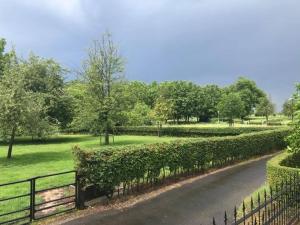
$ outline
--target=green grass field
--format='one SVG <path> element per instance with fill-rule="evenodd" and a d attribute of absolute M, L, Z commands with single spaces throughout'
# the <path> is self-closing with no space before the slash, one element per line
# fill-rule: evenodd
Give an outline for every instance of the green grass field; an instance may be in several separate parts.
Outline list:
<path fill-rule="evenodd" d="M 101 147 L 99 137 L 96 137 L 88 135 L 61 135 L 59 136 L 50 138 L 49 140 L 40 143 L 36 142 L 32 142 L 28 139 L 18 139 L 13 150 L 13 158 L 7 161 L 6 157 L 7 145 L 2 143 L 0 146 L 0 184 L 7 182 L 30 178 L 30 177 L 71 170 L 74 168 L 73 156 L 71 150 L 73 145 L 78 145 L 84 148 L 104 148 L 107 146 L 101 145 Z M 143 144 L 165 142 L 177 139 L 179 139 L 174 137 L 160 137 L 160 138 L 153 136 L 115 136 L 115 143 L 109 146 L 115 146 L 139 144 Z"/>
<path fill-rule="evenodd" d="M 27 179 L 32 177 L 72 170 L 74 169 L 74 164 L 72 152 L 72 146 L 77 145 L 87 149 L 93 149 L 107 148 L 103 145 L 100 146 L 100 138 L 88 135 L 61 135 L 59 136 L 50 138 L 44 142 L 33 142 L 28 138 L 17 139 L 16 143 L 13 150 L 13 158 L 9 160 L 6 158 L 7 144 L 1 143 L 0 146 L 0 184 L 12 182 Z M 177 139 L 182 139 L 184 138 L 146 136 L 115 136 L 115 142 L 110 145 L 111 146 L 133 145 L 166 142 Z M 74 173 L 70 174 L 45 178 L 39 179 L 36 180 L 36 189 L 41 190 L 48 188 L 69 184 L 74 182 Z M 27 182 L 1 187 L 0 188 L 0 199 L 12 197 L 29 193 L 30 191 L 30 183 Z M 0 214 L 6 213 L 28 207 L 30 202 L 29 196 L 13 200 L 0 202 Z M 0 217 L 0 222 L 26 215 L 26 212 L 21 212 L 16 214 L 3 217 Z M 36 195 L 36 203 L 40 203 L 45 201 L 42 195 Z"/>

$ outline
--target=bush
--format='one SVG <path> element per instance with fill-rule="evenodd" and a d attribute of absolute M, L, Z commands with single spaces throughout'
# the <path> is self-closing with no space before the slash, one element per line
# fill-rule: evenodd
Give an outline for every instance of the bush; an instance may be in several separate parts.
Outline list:
<path fill-rule="evenodd" d="M 80 149 L 78 146 L 73 148 L 76 159 L 78 172 L 82 177 L 81 182 L 83 186 L 95 185 L 110 197 L 116 187 L 122 184 L 128 185 L 133 183 L 137 184 L 141 181 L 156 182 L 166 176 L 176 176 L 179 172 L 183 173 L 187 173 L 205 170 L 209 168 L 223 166 L 238 160 L 243 160 L 253 156 L 266 154 L 276 150 L 282 149 L 286 146 L 283 138 L 288 134 L 289 129 L 280 129 L 276 130 L 264 131 L 236 136 L 228 137 L 200 138 L 185 140 L 178 140 L 174 142 L 134 146 L 125 146 L 117 148 L 110 148 L 99 150 L 88 151 Z"/>
<path fill-rule="evenodd" d="M 276 128 L 262 127 L 162 127 L 160 130 L 160 136 L 185 136 L 194 137 L 198 136 L 202 137 L 223 136 L 231 136 L 238 135 L 244 133 L 248 133 L 262 131 L 275 129 Z M 117 134 L 140 135 L 158 135 L 158 128 L 154 126 L 132 126 L 128 127 L 116 127 L 115 131 Z"/>
<path fill-rule="evenodd" d="M 294 154 L 286 152 L 283 153 L 278 155 L 268 161 L 267 166 L 267 179 L 269 184 L 275 186 L 273 185 L 279 184 L 284 181 L 290 177 L 295 175 L 296 173 L 300 173 L 300 169 L 295 165 L 299 165 L 300 159 L 300 155 L 298 154 Z"/>

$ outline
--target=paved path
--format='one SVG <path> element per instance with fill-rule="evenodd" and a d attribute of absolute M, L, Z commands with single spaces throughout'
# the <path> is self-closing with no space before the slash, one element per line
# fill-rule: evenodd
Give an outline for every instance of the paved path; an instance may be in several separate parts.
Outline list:
<path fill-rule="evenodd" d="M 212 217 L 215 216 L 220 225 L 225 209 L 231 211 L 235 205 L 240 205 L 242 200 L 265 182 L 266 168 L 266 161 L 270 158 L 265 158 L 260 160 L 236 167 L 210 175 L 191 183 L 164 193 L 152 199 L 139 203 L 132 207 L 124 210 L 112 210 L 105 213 L 91 215 L 68 222 L 66 225 L 148 225 L 157 225 L 161 224 L 176 225 L 202 225 L 212 224 Z"/>

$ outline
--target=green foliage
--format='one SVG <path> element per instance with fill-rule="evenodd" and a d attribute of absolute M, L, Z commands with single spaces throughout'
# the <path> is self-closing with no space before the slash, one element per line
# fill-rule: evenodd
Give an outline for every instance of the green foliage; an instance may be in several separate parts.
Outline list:
<path fill-rule="evenodd" d="M 9 57 L 3 71 L 3 74 L 0 80 L 0 124 L 1 136 L 5 139 L 9 139 L 8 158 L 11 158 L 14 141 L 16 135 L 30 135 L 33 137 L 43 138 L 56 130 L 57 120 L 49 115 L 49 110 L 53 106 L 52 102 L 57 102 L 57 97 L 53 101 L 53 96 L 61 93 L 56 93 L 57 89 L 51 84 L 57 82 L 57 79 L 47 79 L 53 76 L 60 76 L 60 72 L 56 69 L 60 66 L 52 61 L 43 60 L 32 55 L 30 56 L 29 60 L 22 60 L 17 57 L 13 49 L 9 54 Z M 50 84 L 50 88 L 46 87 Z M 59 110 L 55 110 L 57 113 Z"/>
<path fill-rule="evenodd" d="M 223 136 L 232 136 L 247 133 L 262 131 L 275 129 L 276 128 L 264 127 L 187 127 L 173 126 L 168 127 L 162 127 L 160 130 L 161 136 L 191 137 L 195 137 L 199 136 L 200 137 Z M 117 134 L 140 135 L 157 135 L 157 127 L 153 126 L 130 126 L 126 127 L 116 127 L 115 130 Z"/>
<path fill-rule="evenodd" d="M 0 39 L 0 79 L 2 75 L 3 75 L 5 66 L 9 59 L 9 54 L 4 52 L 5 51 L 6 41 L 5 39 L 1 38 Z"/>
<path fill-rule="evenodd" d="M 296 173 L 300 174 L 300 167 L 299 169 L 300 163 L 300 155 L 298 154 L 293 154 L 286 152 L 283 153 L 278 155 L 269 160 L 267 164 L 267 179 L 269 184 L 272 185 L 280 184 L 290 177 L 294 176 Z"/>
<path fill-rule="evenodd" d="M 161 124 L 164 123 L 166 123 L 169 118 L 171 117 L 172 113 L 173 106 L 172 101 L 168 100 L 169 99 L 165 99 L 161 97 L 159 98 L 158 98 L 155 104 L 154 108 L 151 113 L 153 119 Z"/>
<path fill-rule="evenodd" d="M 295 109 L 296 113 L 295 121 L 294 122 L 293 126 L 293 130 L 291 134 L 287 139 L 288 145 L 289 143 L 289 148 L 290 152 L 292 152 L 296 154 L 299 154 L 300 152 L 300 99 L 298 94 L 300 89 L 300 87 L 298 84 L 296 87 L 296 93 L 295 93 L 293 98 L 292 99 L 293 109 Z M 292 112 L 292 118 L 294 115 L 293 114 Z"/>
<path fill-rule="evenodd" d="M 221 117 L 225 118 L 228 120 L 229 124 L 233 124 L 235 118 L 241 118 L 244 113 L 244 104 L 242 100 L 239 95 L 239 94 L 234 93 L 230 93 L 224 95 L 219 103 L 218 108 Z"/>
<path fill-rule="evenodd" d="M 163 170 L 168 170 L 170 175 L 175 175 L 178 170 L 189 171 L 200 169 L 204 170 L 212 166 L 215 167 L 225 165 L 236 160 L 243 160 L 253 156 L 265 154 L 285 147 L 284 138 L 290 130 L 287 129 L 265 131 L 230 137 L 208 138 L 204 139 L 200 138 L 173 142 L 138 146 L 128 146 L 117 149 L 108 148 L 104 150 L 96 150 L 86 151 L 77 146 L 73 149 L 75 155 L 78 172 L 83 177 L 81 182 L 85 185 L 95 185 L 110 196 L 115 188 L 121 184 L 128 184 L 132 182 L 139 182 L 139 180 L 145 178 L 149 180 L 155 181 L 159 179 Z"/>
<path fill-rule="evenodd" d="M 102 40 L 95 40 L 88 52 L 88 57 L 85 61 L 83 67 L 83 77 L 86 84 L 85 96 L 84 101 L 85 101 L 84 110 L 88 116 L 89 121 L 97 126 L 98 130 L 105 131 L 105 143 L 109 145 L 108 131 L 116 121 L 119 113 L 122 111 L 122 78 L 121 74 L 124 69 L 124 60 L 120 55 L 117 48 L 113 42 L 110 34 L 107 33 L 103 35 Z"/>
<path fill-rule="evenodd" d="M 294 108 L 293 101 L 291 100 L 286 100 L 283 105 L 282 113 L 286 116 L 291 117 L 292 117 L 292 115 L 294 112 L 293 106 Z"/>
<path fill-rule="evenodd" d="M 196 101 L 194 106 L 193 107 L 194 110 L 192 115 L 196 117 L 198 121 L 204 122 L 208 122 L 212 117 L 216 117 L 218 114 L 218 107 L 217 107 L 221 99 L 222 95 L 222 90 L 216 85 L 208 85 L 206 86 L 197 88 L 196 93 L 195 99 Z"/>
<path fill-rule="evenodd" d="M 266 96 L 264 92 L 260 89 L 257 86 L 255 82 L 244 77 L 239 77 L 239 78 L 234 84 L 230 86 L 227 90 L 228 93 L 237 93 L 239 94 L 244 106 L 244 111 L 242 116 L 243 118 L 253 113 L 253 110 L 259 102 L 259 99 Z"/>
<path fill-rule="evenodd" d="M 275 106 L 272 102 L 270 98 L 269 98 L 264 97 L 259 99 L 259 103 L 256 108 L 256 115 L 261 116 L 265 116 L 266 118 L 267 123 L 270 115 L 274 114 L 275 110 Z"/>
<path fill-rule="evenodd" d="M 143 103 L 137 102 L 139 103 L 136 103 L 133 109 L 127 113 L 127 116 L 128 120 L 127 124 L 131 126 L 146 125 L 152 124 L 151 123 L 151 119 L 149 113 L 150 115 L 150 110 L 149 106 L 144 103 Z"/>
<path fill-rule="evenodd" d="M 68 124 L 72 121 L 72 112 L 70 98 L 65 92 L 64 87 L 64 83 L 63 76 L 67 71 L 63 68 L 56 62 L 52 59 L 45 59 L 37 56 L 31 53 L 27 61 L 23 60 L 26 65 L 26 70 L 24 75 L 26 80 L 26 89 L 34 93 L 37 93 L 43 97 L 45 103 L 43 107 L 47 107 L 45 115 L 51 120 L 56 122 L 62 128 L 66 128 Z"/>

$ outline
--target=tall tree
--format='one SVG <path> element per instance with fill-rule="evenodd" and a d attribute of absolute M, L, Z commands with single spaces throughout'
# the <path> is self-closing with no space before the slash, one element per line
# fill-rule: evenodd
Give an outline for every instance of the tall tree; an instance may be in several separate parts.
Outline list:
<path fill-rule="evenodd" d="M 35 93 L 39 93 L 44 96 L 45 103 L 47 107 L 46 115 L 53 121 L 55 121 L 59 124 L 61 128 L 66 128 L 67 126 L 72 120 L 71 97 L 65 92 L 64 85 L 64 76 L 67 71 L 58 63 L 52 59 L 45 59 L 37 56 L 31 53 L 29 57 L 26 61 L 27 66 L 27 70 L 25 74 L 25 78 L 27 81 L 26 88 L 31 91 Z"/>
<path fill-rule="evenodd" d="M 241 117 L 244 113 L 245 107 L 244 109 L 244 104 L 239 94 L 235 93 L 231 93 L 227 94 L 224 94 L 221 100 L 218 105 L 218 109 L 220 113 L 221 117 L 228 119 L 229 125 L 231 125 L 234 123 L 234 119 L 237 118 L 241 118 Z"/>
<path fill-rule="evenodd" d="M 239 77 L 237 81 L 232 85 L 227 88 L 227 93 L 233 92 L 239 94 L 242 101 L 243 101 L 244 105 L 244 114 L 241 116 L 244 118 L 252 113 L 253 113 L 254 109 L 259 102 L 259 98 L 266 97 L 266 95 L 262 90 L 258 88 L 255 82 L 244 77 Z"/>
<path fill-rule="evenodd" d="M 270 96 L 269 98 L 265 97 L 264 97 L 259 100 L 259 103 L 256 108 L 256 114 L 258 115 L 265 116 L 266 118 L 266 122 L 268 123 L 269 116 L 275 112 L 275 106 L 272 102 Z"/>
<path fill-rule="evenodd" d="M 7 63 L 9 55 L 7 54 L 9 53 L 5 53 L 6 40 L 2 38 L 0 38 L 0 78 L 3 74 L 5 65 Z"/>
<path fill-rule="evenodd" d="M 222 95 L 222 89 L 220 88 L 216 85 L 209 85 L 202 87 L 198 87 L 196 93 L 196 97 L 197 101 L 194 113 L 194 116 L 197 118 L 198 122 L 208 122 L 212 117 L 217 116 L 218 109 L 217 108 L 219 102 L 220 102 Z"/>
<path fill-rule="evenodd" d="M 9 145 L 7 154 L 7 158 L 11 158 L 13 146 L 16 134 L 21 130 L 25 123 L 27 114 L 33 109 L 30 106 L 34 100 L 31 92 L 28 92 L 25 87 L 26 85 L 26 80 L 24 74 L 25 69 L 23 63 L 19 62 L 14 52 L 10 53 L 9 66 L 5 66 L 2 77 L 0 80 L 0 119 L 1 135 L 4 139 L 8 139 Z"/>
<path fill-rule="evenodd" d="M 88 52 L 88 58 L 84 61 L 83 70 L 83 77 L 87 85 L 87 95 L 89 96 L 87 99 L 93 107 L 88 107 L 93 109 L 93 111 L 97 113 L 97 123 L 103 128 L 105 136 L 105 144 L 109 144 L 109 134 L 115 115 L 120 108 L 118 98 L 121 97 L 121 93 L 119 92 L 118 85 L 122 80 L 121 74 L 124 70 L 124 61 L 120 54 L 109 33 L 105 33 L 101 40 L 94 41 Z"/>
<path fill-rule="evenodd" d="M 164 98 L 163 97 L 159 97 L 157 100 L 153 109 L 150 113 L 150 114 L 154 121 L 156 121 L 158 129 L 158 136 L 160 136 L 160 131 L 164 122 L 165 124 L 167 121 L 171 116 L 173 114 L 172 109 L 174 109 L 172 101 Z"/>
<path fill-rule="evenodd" d="M 282 108 L 282 112 L 284 115 L 289 117 L 290 118 L 291 118 L 294 112 L 294 107 L 293 100 L 291 99 L 287 100 L 286 100 L 283 105 Z"/>

